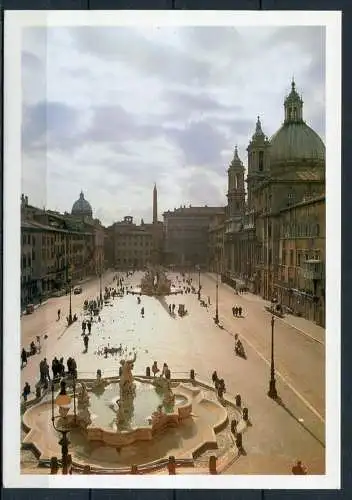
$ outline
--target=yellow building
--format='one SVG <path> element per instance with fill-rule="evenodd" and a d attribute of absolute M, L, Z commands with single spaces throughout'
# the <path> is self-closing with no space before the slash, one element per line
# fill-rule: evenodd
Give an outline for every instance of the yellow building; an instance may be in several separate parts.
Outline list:
<path fill-rule="evenodd" d="M 275 285 L 275 293 L 280 302 L 291 309 L 294 313 L 325 326 L 325 195 L 306 199 L 299 203 L 281 210 L 279 219 L 280 235 L 279 253 L 280 257 L 278 279 Z"/>
<path fill-rule="evenodd" d="M 21 301 L 23 305 L 40 298 L 48 296 L 55 292 L 64 291 L 70 281 L 72 285 L 89 276 L 96 275 L 98 263 L 104 260 L 104 229 L 98 221 L 84 221 L 74 216 L 42 209 L 29 205 L 28 198 L 22 195 L 21 212 Z"/>
<path fill-rule="evenodd" d="M 112 240 L 113 254 L 113 263 L 116 268 L 121 269 L 144 269 L 147 265 L 152 263 L 154 248 L 154 236 L 151 223 L 147 225 L 143 223 L 138 226 L 133 223 L 133 217 L 129 216 L 125 216 L 123 221 L 115 223 L 108 229 L 110 242 Z"/>

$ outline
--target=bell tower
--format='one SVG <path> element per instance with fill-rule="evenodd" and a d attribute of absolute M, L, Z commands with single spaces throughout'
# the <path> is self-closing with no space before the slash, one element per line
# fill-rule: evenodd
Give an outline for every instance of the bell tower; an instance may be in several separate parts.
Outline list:
<path fill-rule="evenodd" d="M 228 191 L 227 195 L 228 203 L 228 214 L 229 218 L 239 218 L 243 215 L 245 207 L 245 197 L 244 174 L 245 169 L 243 164 L 238 155 L 238 149 L 236 145 L 233 159 L 228 169 Z"/>
<path fill-rule="evenodd" d="M 295 123 L 303 123 L 303 101 L 297 92 L 295 86 L 295 82 L 292 78 L 291 88 L 291 92 L 286 98 L 284 102 L 285 116 L 284 124 Z"/>
<path fill-rule="evenodd" d="M 260 119 L 258 115 L 257 119 L 255 131 L 249 144 L 247 149 L 248 155 L 248 174 L 247 178 L 248 192 L 248 207 L 252 209 L 253 201 L 253 192 L 258 182 L 268 174 L 269 166 L 269 152 L 270 144 L 268 138 L 263 132 Z"/>

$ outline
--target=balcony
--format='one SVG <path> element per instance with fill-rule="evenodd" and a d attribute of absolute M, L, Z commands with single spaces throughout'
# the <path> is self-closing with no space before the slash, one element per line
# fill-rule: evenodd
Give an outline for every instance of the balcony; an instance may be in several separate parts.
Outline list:
<path fill-rule="evenodd" d="M 325 275 L 324 266 L 322 261 L 314 259 L 310 260 L 307 260 L 303 262 L 302 267 L 302 275 L 305 279 L 310 280 L 323 280 Z"/>

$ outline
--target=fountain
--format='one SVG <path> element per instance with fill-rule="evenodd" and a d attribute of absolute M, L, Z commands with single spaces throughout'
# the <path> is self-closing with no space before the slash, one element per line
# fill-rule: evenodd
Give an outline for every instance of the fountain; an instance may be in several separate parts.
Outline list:
<path fill-rule="evenodd" d="M 141 293 L 151 296 L 162 296 L 170 294 L 171 286 L 171 281 L 167 278 L 166 273 L 162 270 L 161 266 L 150 266 L 141 281 Z"/>
<path fill-rule="evenodd" d="M 208 387 L 202 382 L 200 387 L 193 379 L 173 381 L 169 370 L 163 370 L 163 375 L 155 377 L 134 376 L 132 372 L 136 356 L 131 359 L 122 360 L 122 375 L 103 379 L 98 369 L 96 379 L 76 381 L 76 405 L 65 408 L 65 425 L 72 430 L 70 434 L 70 449 L 74 462 L 80 467 L 88 463 L 101 467 L 114 468 L 134 464 L 144 464 L 152 469 L 158 460 L 163 460 L 172 455 L 192 462 L 203 453 L 212 448 L 218 448 L 216 434 L 228 425 L 228 412 L 231 405 L 235 408 L 235 404 L 228 401 L 225 409 L 217 399 L 213 389 Z M 23 424 L 27 433 L 22 445 L 34 448 L 41 463 L 51 459 L 53 453 L 59 453 L 58 435 L 47 426 L 51 416 L 51 401 L 45 398 L 29 406 L 23 415 Z M 234 417 L 238 423 L 241 418 L 234 409 L 235 413 Z M 72 392 L 68 386 L 67 391 L 72 396 Z"/>
<path fill-rule="evenodd" d="M 121 359 L 121 374 L 119 378 L 107 381 L 102 378 L 101 371 L 97 370 L 97 379 L 89 384 L 82 381 L 76 381 L 81 386 L 77 396 L 77 415 L 69 414 L 66 417 L 68 423 L 75 423 L 83 432 L 88 441 L 97 441 L 106 445 L 120 448 L 131 444 L 137 441 L 151 441 L 158 432 L 167 428 L 178 426 L 192 414 L 192 403 L 186 392 L 176 389 L 172 390 L 170 378 L 160 379 L 159 385 L 141 378 L 135 379 L 132 372 L 137 357 L 136 352 L 132 359 Z M 116 400 L 116 391 L 119 391 L 119 396 Z"/>

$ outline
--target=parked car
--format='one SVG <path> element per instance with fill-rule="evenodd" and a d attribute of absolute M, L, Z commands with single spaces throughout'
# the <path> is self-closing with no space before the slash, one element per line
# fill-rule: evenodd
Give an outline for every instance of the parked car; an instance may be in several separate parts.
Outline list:
<path fill-rule="evenodd" d="M 82 292 L 82 287 L 78 286 L 74 288 L 74 293 L 75 295 L 83 293 Z"/>

